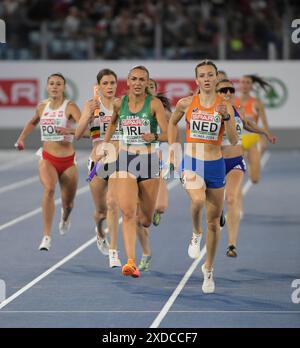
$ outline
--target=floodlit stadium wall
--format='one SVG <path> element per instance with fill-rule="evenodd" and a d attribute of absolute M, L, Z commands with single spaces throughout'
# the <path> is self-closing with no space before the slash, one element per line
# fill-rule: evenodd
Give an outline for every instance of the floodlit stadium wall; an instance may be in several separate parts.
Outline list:
<path fill-rule="evenodd" d="M 60 72 L 67 78 L 67 96 L 82 107 L 85 100 L 92 96 L 93 88 L 98 71 L 104 68 L 109 68 L 115 71 L 119 79 L 117 95 L 122 95 L 126 90 L 126 78 L 129 70 L 136 65 L 144 65 L 149 69 L 151 77 L 157 80 L 160 91 L 165 93 L 170 99 L 174 107 L 178 99 L 187 95 L 196 88 L 194 77 L 194 69 L 199 61 L 90 61 L 84 62 L 80 61 L 37 61 L 21 62 L 15 61 L 13 62 L 0 62 L 0 148 L 8 148 L 12 147 L 19 131 L 32 116 L 38 101 L 46 97 L 45 89 L 47 77 L 52 73 Z M 237 84 L 239 78 L 245 74 L 257 74 L 265 78 L 274 88 L 267 94 L 260 90 L 255 94 L 264 102 L 270 127 L 279 138 L 276 148 L 300 148 L 300 126 L 299 105 L 300 95 L 299 91 L 300 71 L 300 63 L 293 61 L 217 61 L 218 69 L 226 71 L 230 79 Z M 26 143 L 27 147 L 37 147 L 39 140 L 38 132 L 35 132 Z M 78 142 L 78 147 L 90 147 L 89 140 Z"/>

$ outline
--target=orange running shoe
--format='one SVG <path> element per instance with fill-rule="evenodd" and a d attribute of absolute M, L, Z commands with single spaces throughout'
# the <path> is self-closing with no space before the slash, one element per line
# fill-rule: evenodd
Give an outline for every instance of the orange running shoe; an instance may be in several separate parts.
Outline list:
<path fill-rule="evenodd" d="M 135 264 L 134 260 L 130 259 L 129 258 L 127 264 L 125 264 L 122 268 L 122 274 L 125 276 L 131 276 L 135 278 L 136 278 L 140 277 L 140 273 L 138 269 Z"/>

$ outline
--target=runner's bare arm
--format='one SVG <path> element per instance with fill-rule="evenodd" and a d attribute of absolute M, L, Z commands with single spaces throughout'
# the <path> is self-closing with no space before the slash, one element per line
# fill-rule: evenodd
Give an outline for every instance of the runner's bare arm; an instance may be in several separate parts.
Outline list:
<path fill-rule="evenodd" d="M 77 105 L 73 102 L 69 102 L 66 109 L 67 118 L 70 120 L 71 119 L 76 123 L 78 123 L 80 118 L 81 112 Z M 57 134 L 66 135 L 70 135 L 68 134 L 74 135 L 75 133 L 75 128 L 60 127 L 56 127 L 56 130 Z"/>
<path fill-rule="evenodd" d="M 249 119 L 243 119 L 244 128 L 248 131 L 252 133 L 260 134 L 264 135 L 269 142 L 273 144 L 275 144 L 277 140 L 276 136 L 275 136 L 267 130 L 258 126 L 255 122 Z"/>
<path fill-rule="evenodd" d="M 169 121 L 168 126 L 168 142 L 170 146 L 169 147 L 169 155 L 168 162 L 171 164 L 177 163 L 181 155 L 181 145 L 176 143 L 176 141 L 178 138 L 178 123 L 181 119 L 185 113 L 192 101 L 192 97 L 187 97 L 181 99 L 177 102 L 175 110 L 172 114 Z"/>
<path fill-rule="evenodd" d="M 223 101 L 223 103 L 225 102 L 225 107 L 226 105 L 225 112 L 221 111 L 222 116 L 226 116 L 226 114 L 229 114 L 230 116 L 229 120 L 224 121 L 225 129 L 227 136 L 231 145 L 236 145 L 238 142 L 238 135 L 236 129 L 236 123 L 234 117 L 234 111 L 232 106 L 230 102 L 229 101 Z"/>
<path fill-rule="evenodd" d="M 76 124 L 77 123 L 78 123 L 80 119 L 81 115 L 81 112 L 79 108 L 75 103 L 71 101 L 67 106 L 66 112 L 68 116 L 68 118 L 72 118 Z"/>
<path fill-rule="evenodd" d="M 165 113 L 165 110 L 162 103 L 160 99 L 153 97 L 153 99 L 151 102 L 151 110 L 152 112 L 155 116 L 161 131 L 159 135 L 153 134 L 154 133 L 147 134 L 143 134 L 143 139 L 146 141 L 151 142 L 149 141 L 154 141 L 156 137 L 158 141 L 162 142 L 166 142 L 167 140 L 167 129 L 168 125 Z"/>
<path fill-rule="evenodd" d="M 25 140 L 28 136 L 35 128 L 39 123 L 40 122 L 40 118 L 44 109 L 46 105 L 46 103 L 44 102 L 40 102 L 37 107 L 34 115 L 31 119 L 24 127 L 16 142 L 16 146 L 19 150 L 23 150 L 24 148 L 24 144 Z"/>
<path fill-rule="evenodd" d="M 177 125 L 185 113 L 192 100 L 192 97 L 185 97 L 187 98 L 183 98 L 178 101 L 174 112 L 173 112 L 169 121 L 168 128 L 168 142 L 171 146 L 174 142 L 175 143 L 178 133 Z"/>
<path fill-rule="evenodd" d="M 267 120 L 267 118 L 265 110 L 263 103 L 259 100 L 257 100 L 256 104 L 256 108 L 260 119 L 261 119 L 263 127 L 266 131 L 269 131 L 269 126 Z"/>
<path fill-rule="evenodd" d="M 121 99 L 117 98 L 119 99 L 114 100 L 113 109 L 113 113 L 111 118 L 111 122 L 110 122 L 105 135 L 103 143 L 108 143 L 111 139 L 112 135 L 114 134 L 118 124 L 119 118 L 119 113 L 121 106 Z"/>
<path fill-rule="evenodd" d="M 111 139 L 111 138 L 115 131 L 117 127 L 119 119 L 119 114 L 121 106 L 121 99 L 116 99 L 115 101 L 114 99 L 113 112 L 112 117 L 106 132 L 105 137 L 102 143 L 97 146 L 96 151 L 96 155 L 95 160 L 98 161 L 102 160 L 106 156 L 109 151 L 110 147 L 111 148 L 109 143 Z"/>
<path fill-rule="evenodd" d="M 76 140 L 78 140 L 82 137 L 90 137 L 90 135 L 88 129 L 88 125 L 90 121 L 94 118 L 94 112 L 98 107 L 99 109 L 99 102 L 94 100 L 95 99 L 91 99 L 87 101 L 86 101 L 84 105 L 83 111 L 75 131 L 75 136 Z"/>

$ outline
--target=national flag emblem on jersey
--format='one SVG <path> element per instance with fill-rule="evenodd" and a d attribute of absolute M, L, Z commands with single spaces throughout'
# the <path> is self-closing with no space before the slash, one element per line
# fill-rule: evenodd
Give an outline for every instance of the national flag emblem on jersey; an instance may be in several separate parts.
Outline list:
<path fill-rule="evenodd" d="M 142 122 L 143 126 L 148 126 L 150 124 L 150 120 L 143 120 Z"/>
<path fill-rule="evenodd" d="M 220 117 L 217 113 L 215 116 L 214 114 L 214 121 L 218 123 L 220 122 Z"/>

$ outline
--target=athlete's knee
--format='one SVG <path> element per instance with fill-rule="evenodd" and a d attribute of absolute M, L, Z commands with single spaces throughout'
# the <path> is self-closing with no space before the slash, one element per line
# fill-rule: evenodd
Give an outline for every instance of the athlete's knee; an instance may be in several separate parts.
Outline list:
<path fill-rule="evenodd" d="M 139 212 L 139 214 L 137 218 L 137 222 L 139 226 L 141 226 L 146 227 L 146 228 L 151 226 L 152 222 L 152 216 Z"/>
<path fill-rule="evenodd" d="M 226 195 L 226 200 L 227 204 L 231 206 L 235 206 L 237 203 L 238 199 L 237 195 L 230 193 Z"/>
<path fill-rule="evenodd" d="M 110 196 L 107 196 L 106 205 L 107 203 L 107 210 L 111 211 L 112 212 L 117 211 L 118 207 L 116 199 Z"/>
<path fill-rule="evenodd" d="M 73 201 L 71 202 L 63 202 L 62 205 L 63 208 L 68 210 L 72 210 L 74 206 L 74 202 Z"/>
<path fill-rule="evenodd" d="M 205 202 L 203 197 L 195 197 L 197 198 L 193 198 L 192 201 L 192 205 L 194 209 L 199 209 L 203 207 Z"/>
<path fill-rule="evenodd" d="M 45 186 L 44 191 L 44 193 L 47 197 L 52 198 L 54 197 L 55 193 L 55 186 Z"/>
<path fill-rule="evenodd" d="M 136 220 L 136 210 L 133 208 L 128 207 L 126 208 L 121 209 L 122 213 L 122 218 L 124 221 L 135 220 Z"/>
<path fill-rule="evenodd" d="M 207 230 L 211 232 L 212 233 L 218 233 L 220 229 L 220 225 L 219 218 L 215 218 L 213 219 L 209 219 L 207 222 Z"/>

